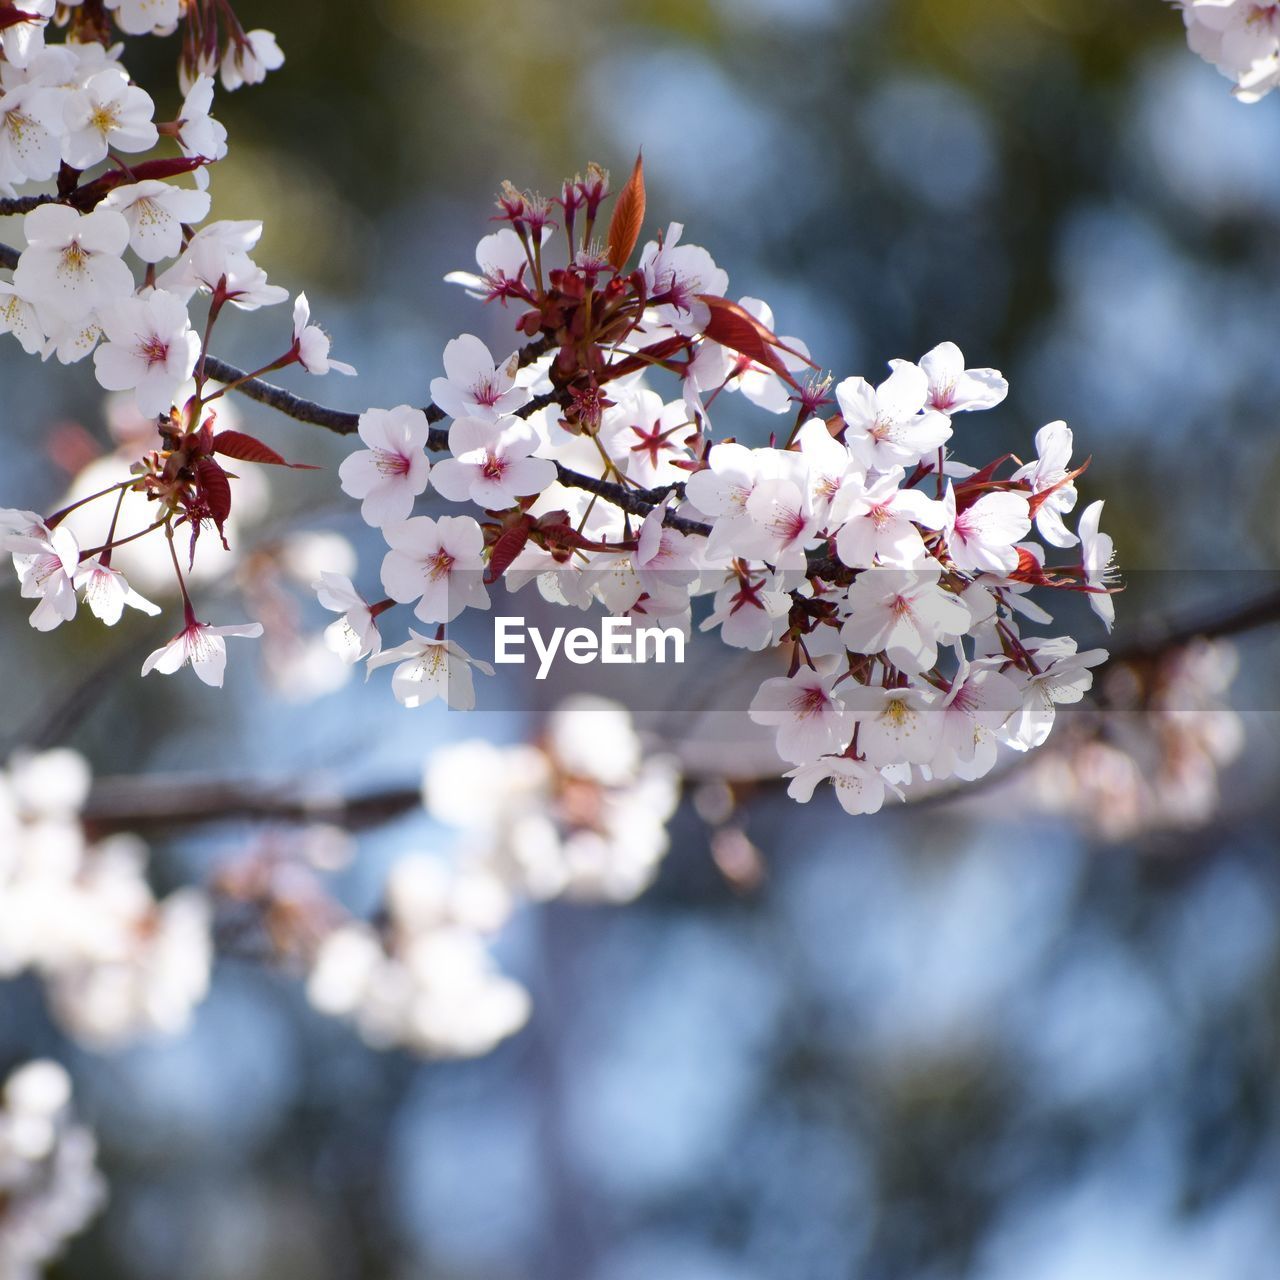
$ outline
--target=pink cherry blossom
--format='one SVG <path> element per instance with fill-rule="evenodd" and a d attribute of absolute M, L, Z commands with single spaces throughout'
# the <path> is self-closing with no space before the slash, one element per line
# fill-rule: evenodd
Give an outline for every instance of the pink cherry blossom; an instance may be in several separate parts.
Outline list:
<path fill-rule="evenodd" d="M 433 379 L 431 385 L 432 402 L 450 418 L 473 418 L 492 421 L 511 415 L 532 397 L 527 387 L 516 385 L 517 360 L 514 354 L 498 367 L 485 343 L 473 335 L 464 334 L 446 343 L 443 356 L 446 377 Z"/>
<path fill-rule="evenodd" d="M 1017 568 L 1019 558 L 1016 544 L 1029 532 L 1031 525 L 1029 502 L 1021 493 L 995 492 L 984 494 L 971 504 L 957 512 L 954 488 L 949 487 L 945 499 L 947 519 L 945 533 L 952 562 L 961 571 L 1008 574 Z"/>
<path fill-rule="evenodd" d="M 487 510 L 500 510 L 514 505 L 520 497 L 539 493 L 556 479 L 554 462 L 531 456 L 540 444 L 540 437 L 530 424 L 520 419 L 487 420 L 476 418 L 461 418 L 454 421 L 449 430 L 449 444 L 453 457 L 436 464 L 433 485 L 444 498 L 455 502 L 470 501 Z"/>
<path fill-rule="evenodd" d="M 966 369 L 962 351 L 952 342 L 943 342 L 920 359 L 919 366 L 928 379 L 927 407 L 949 416 L 959 412 L 990 409 L 1004 401 L 1008 393 L 1008 383 L 998 371 L 990 368 Z"/>
<path fill-rule="evenodd" d="M 939 587 L 940 566 L 911 569 L 869 569 L 861 572 L 848 591 L 841 637 L 849 651 L 864 654 L 886 653 L 890 662 L 903 671 L 914 674 L 934 666 L 938 642 L 966 634 L 972 617 L 963 600 Z"/>
<path fill-rule="evenodd" d="M 834 687 L 840 673 L 832 664 L 824 664 L 823 670 L 803 666 L 792 676 L 764 680 L 750 704 L 749 715 L 753 722 L 777 728 L 776 748 L 781 758 L 800 765 L 821 755 L 840 752 L 847 746 L 853 727 L 853 715 Z"/>

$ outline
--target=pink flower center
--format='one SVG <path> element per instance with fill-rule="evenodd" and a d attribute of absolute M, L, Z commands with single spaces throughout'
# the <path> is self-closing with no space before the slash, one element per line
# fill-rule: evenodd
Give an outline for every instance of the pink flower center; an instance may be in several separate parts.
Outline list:
<path fill-rule="evenodd" d="M 790 706 L 793 713 L 798 719 L 806 719 L 822 715 L 829 704 L 829 698 L 821 686 L 809 686 L 798 692 L 796 696 L 792 698 Z"/>
<path fill-rule="evenodd" d="M 383 477 L 407 476 L 410 470 L 410 458 L 398 452 L 374 448 L 372 452 L 377 470 Z"/>
<path fill-rule="evenodd" d="M 486 460 L 481 466 L 481 473 L 486 480 L 493 482 L 500 482 L 504 475 L 507 465 L 506 461 L 495 453 L 489 452 L 486 456 Z"/>
<path fill-rule="evenodd" d="M 502 392 L 497 383 L 496 377 L 481 378 L 472 388 L 472 396 L 477 405 L 492 408 L 501 397 Z"/>
<path fill-rule="evenodd" d="M 167 363 L 169 352 L 169 344 L 154 333 L 149 335 L 138 344 L 137 351 L 138 356 L 144 361 L 149 369 Z"/>
<path fill-rule="evenodd" d="M 434 581 L 448 577 L 456 559 L 443 548 L 439 548 L 426 562 L 429 578 Z"/>

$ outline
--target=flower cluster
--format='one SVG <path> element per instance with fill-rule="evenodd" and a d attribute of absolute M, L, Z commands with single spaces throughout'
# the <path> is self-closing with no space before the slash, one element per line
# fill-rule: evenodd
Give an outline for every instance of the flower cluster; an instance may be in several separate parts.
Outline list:
<path fill-rule="evenodd" d="M 620 903 L 634 899 L 650 883 L 668 847 L 666 823 L 677 805 L 679 778 L 668 757 L 645 755 L 626 709 L 603 699 L 572 697 L 553 712 L 538 743 L 500 748 L 480 740 L 438 748 L 428 761 L 422 792 L 429 814 L 460 832 L 458 846 L 450 860 L 414 854 L 400 859 L 390 872 L 382 923 L 347 922 L 332 929 L 316 949 L 307 987 L 312 1003 L 323 1012 L 350 1019 L 369 1043 L 378 1047 L 403 1046 L 436 1058 L 484 1054 L 523 1025 L 531 1009 L 527 991 L 498 970 L 488 944 L 523 902 L 555 899 Z"/>
<path fill-rule="evenodd" d="M 37 1060 L 16 1069 L 6 1080 L 0 1100 L 0 1273 L 8 1280 L 37 1280 L 71 1237 L 80 1232 L 100 1210 L 106 1198 L 106 1185 L 96 1166 L 97 1148 L 92 1131 L 71 1121 L 71 1081 L 65 1070 L 53 1061 Z"/>
<path fill-rule="evenodd" d="M 208 339 L 225 307 L 248 311 L 285 302 L 288 291 L 271 283 L 251 255 L 263 230 L 260 221 L 202 223 L 210 212 L 209 168 L 227 155 L 227 131 L 211 116 L 217 70 L 227 90 L 258 81 L 284 60 L 269 31 L 244 31 L 225 0 L 117 0 L 106 5 L 0 5 L 0 195 L 13 196 L 17 187 L 52 183 L 55 189 L 0 204 L 0 212 L 24 211 L 24 244 L 8 280 L 0 279 L 0 333 L 11 332 L 28 352 L 69 365 L 92 356 L 98 381 L 106 390 L 129 393 L 153 425 L 150 449 L 125 477 L 47 517 L 21 510 L 0 511 L 0 541 L 14 556 L 24 596 L 34 601 L 31 625 L 47 631 L 73 618 L 81 597 L 99 619 L 114 626 L 126 605 L 154 614 L 159 609 L 132 589 L 112 560 L 114 550 L 153 533 L 167 536 L 184 607 L 182 629 L 142 669 L 169 673 L 189 663 L 206 683 L 221 684 L 226 635 L 258 635 L 257 626 L 210 627 L 196 619 L 173 542 L 184 525 L 190 536 L 189 570 L 200 530 L 213 526 L 224 543 L 233 498 L 225 460 L 284 465 L 284 459 L 249 435 L 215 426 L 222 388 L 207 378 Z M 167 34 L 184 26 L 179 76 L 185 94 L 172 120 L 157 120 L 154 98 L 130 80 L 111 26 L 128 35 Z M 329 338 L 311 320 L 306 295 L 298 295 L 283 352 L 259 371 L 297 365 L 314 374 L 355 371 L 329 356 Z M 90 507 L 107 511 L 92 546 L 79 541 L 66 517 Z M 146 524 L 129 528 L 124 502 L 141 496 Z M 64 41 L 48 39 L 54 15 L 68 27 Z"/>
<path fill-rule="evenodd" d="M 108 1049 L 142 1036 L 179 1033 L 208 989 L 212 955 L 209 904 L 200 890 L 185 887 L 158 901 L 146 880 L 147 848 L 134 836 L 119 835 L 88 842 L 78 815 L 91 781 L 83 758 L 66 749 L 15 757 L 0 774 L 0 976 L 11 977 L 27 969 L 40 975 L 56 1018 L 69 1033 L 90 1046 Z"/>
<path fill-rule="evenodd" d="M 1074 814 L 1107 839 L 1121 839 L 1161 829 L 1192 827 L 1209 821 L 1220 808 L 1219 772 L 1242 752 L 1245 732 L 1240 715 L 1229 706 L 1228 694 L 1239 665 L 1235 649 L 1228 641 L 1200 641 L 1167 654 L 1109 669 L 1102 691 L 1109 714 L 1097 732 L 1069 734 L 1059 749 L 1039 761 L 1023 793 L 1043 807 Z"/>
<path fill-rule="evenodd" d="M 1184 19 L 1190 48 L 1235 83 L 1234 95 L 1246 104 L 1256 102 L 1280 84 L 1280 5 L 1269 0 L 1178 0 Z"/>
<path fill-rule="evenodd" d="M 750 718 L 772 728 L 797 800 L 828 779 L 847 810 L 866 813 L 917 779 L 978 777 L 992 768 L 1000 742 L 1022 751 L 1045 741 L 1058 703 L 1080 700 L 1105 652 L 1042 631 L 1053 619 L 1034 595 L 1060 589 L 1084 593 L 1109 629 L 1113 617 L 1112 540 L 1099 530 L 1100 501 L 1067 526 L 1077 502 L 1072 433 L 1061 421 L 1040 430 L 1031 462 L 1005 456 L 977 469 L 950 456 L 958 415 L 997 407 L 1009 389 L 997 370 L 968 367 L 956 345 L 944 342 L 916 362 L 894 359 L 884 380 L 819 377 L 802 342 L 777 337 L 766 302 L 726 297 L 727 275 L 675 225 L 646 245 L 629 271 L 644 202 L 639 164 L 614 208 L 606 246 L 591 237 L 608 178 L 598 167 L 566 184 L 557 203 L 569 246 L 564 266 L 549 266 L 552 203 L 505 187 L 498 203 L 505 225 L 477 246 L 478 272 L 450 276 L 474 295 L 520 309 L 517 327 L 532 343 L 501 361 L 468 333 L 447 343 L 431 412 L 452 422 L 433 434 L 428 413 L 404 406 L 360 418 L 361 448 L 343 463 L 341 483 L 387 540 L 381 575 L 386 598 L 370 605 L 347 578 L 318 583 L 323 604 L 342 615 L 334 635 L 351 661 L 396 665 L 392 690 L 409 707 L 441 695 L 457 708 L 474 705 L 473 661 L 445 631 L 465 609 L 490 609 L 490 587 L 518 590 L 533 582 L 554 603 L 679 627 L 701 626 L 735 649 L 779 650 L 784 672 L 765 681 L 750 706 Z M 716 434 L 712 422 L 735 396 L 769 415 L 792 413 L 790 428 L 757 448 Z M 383 650 L 377 617 L 399 603 L 436 631 Z M 431 491 L 450 504 L 469 503 L 483 515 L 411 515 Z M 663 372 L 677 381 L 672 399 L 649 386 Z M 430 465 L 426 452 L 447 446 L 450 457 Z"/>

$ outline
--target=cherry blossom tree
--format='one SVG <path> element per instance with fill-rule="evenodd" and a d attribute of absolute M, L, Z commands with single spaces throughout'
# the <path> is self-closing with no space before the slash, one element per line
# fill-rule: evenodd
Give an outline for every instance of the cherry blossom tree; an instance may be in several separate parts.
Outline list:
<path fill-rule="evenodd" d="M 245 29 L 226 0 L 0 0 L 0 213 L 21 216 L 22 245 L 0 246 L 0 326 L 30 358 L 88 366 L 129 430 L 112 464 L 54 510 L 0 509 L 0 538 L 36 631 L 118 624 L 126 607 L 165 618 L 135 670 L 224 685 L 231 638 L 277 643 L 266 607 L 240 622 L 208 621 L 203 585 L 239 547 L 238 514 L 256 501 L 255 468 L 296 471 L 316 465 L 240 428 L 233 401 L 243 396 L 352 443 L 330 486 L 386 544 L 379 563 L 356 564 L 347 544 L 314 540 L 305 584 L 334 620 L 312 639 L 343 675 L 363 664 L 370 697 L 467 711 L 484 704 L 494 665 L 462 648 L 458 622 L 468 610 L 512 613 L 534 595 L 571 619 L 598 613 L 713 639 L 722 663 L 747 650 L 769 665 L 736 716 L 769 732 L 771 766 L 751 778 L 804 804 L 828 789 L 851 820 L 903 802 L 931 802 L 1017 771 L 1057 736 L 1058 707 L 1083 702 L 1140 706 L 1165 720 L 1142 802 L 1155 812 L 1177 794 L 1190 817 L 1212 808 L 1217 768 L 1241 747 L 1223 700 L 1232 665 L 1224 637 L 1276 619 L 1275 598 L 1109 653 L 1095 642 L 1113 627 L 1120 584 L 1098 496 L 1076 513 L 1088 464 L 1064 421 L 1041 426 L 1024 455 L 969 459 L 968 414 L 1001 411 L 1009 382 L 947 341 L 868 378 L 821 364 L 821 335 L 779 336 L 767 301 L 730 294 L 728 271 L 677 222 L 651 218 L 641 157 L 620 186 L 596 163 L 560 183 L 551 199 L 504 183 L 471 269 L 448 274 L 467 306 L 500 311 L 511 343 L 496 351 L 464 327 L 432 358 L 431 404 L 399 404 L 393 387 L 362 386 L 363 413 L 334 409 L 269 382 L 276 371 L 357 376 L 312 317 L 306 295 L 274 283 L 255 259 L 262 223 L 216 219 L 216 174 L 232 143 L 214 114 L 220 94 L 255 85 L 286 63 L 271 32 Z M 208 990 L 215 948 L 214 902 L 241 905 L 263 926 L 272 959 L 298 974 L 314 1009 L 350 1024 L 369 1045 L 449 1058 L 482 1055 L 536 1014 L 524 988 L 501 970 L 490 945 L 523 901 L 630 902 L 656 877 L 683 785 L 709 781 L 668 745 L 644 740 L 624 706 L 581 695 L 554 709 L 536 741 L 502 746 L 478 739 L 436 748 L 418 785 L 329 802 L 219 790 L 214 779 L 174 812 L 155 788 L 135 785 L 115 815 L 72 751 L 19 751 L 0 774 L 0 972 L 35 975 L 60 1026 L 96 1050 L 181 1030 Z M 97 1211 L 103 1194 L 91 1137 L 70 1119 L 69 1083 L 60 1067 L 37 1061 L 9 1077 L 0 1114 L 0 1187 L 6 1207 L 37 1195 L 32 1236 L 5 1262 L 5 1275 L 30 1275 Z M 156 818 L 191 821 L 236 808 L 297 823 L 297 840 L 229 862 L 205 885 L 153 892 L 142 831 Z M 419 806 L 457 834 L 456 857 L 414 852 L 394 865 L 378 915 L 355 919 L 326 888 L 325 876 L 351 852 L 342 830 Z M 1280 81 L 1278 6 L 1183 0 L 1189 42 L 1253 102 Z M 125 69 L 136 39 L 180 33 L 176 118 Z M 216 354 L 237 317 L 294 299 L 274 344 L 243 370 Z M 1083 768 L 1054 797 L 1086 818 L 1099 812 Z M 1121 750 L 1073 726 L 1058 758 Z M 1097 616 L 1076 630 L 1053 617 L 1083 598 Z M 1125 684 L 1095 691 L 1096 674 L 1124 668 Z M 1205 713 L 1192 725 L 1175 712 L 1189 702 Z"/>

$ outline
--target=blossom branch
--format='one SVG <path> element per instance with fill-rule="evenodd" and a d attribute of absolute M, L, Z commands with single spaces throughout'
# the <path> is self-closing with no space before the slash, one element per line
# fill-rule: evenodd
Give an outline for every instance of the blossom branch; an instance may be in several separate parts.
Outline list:
<path fill-rule="evenodd" d="M 210 355 L 205 361 L 205 371 L 211 378 L 228 385 L 241 394 L 300 422 L 322 427 L 338 434 L 355 434 L 359 425 L 359 414 L 338 410 L 307 399 L 274 384 L 250 376 L 236 366 Z M 580 473 L 556 463 L 557 478 L 563 486 L 588 492 L 607 500 L 629 514 L 644 518 L 673 492 L 674 486 L 640 489 Z M 704 536 L 711 532 L 708 525 L 670 513 L 663 520 L 667 526 L 683 533 Z M 519 357 L 521 366 L 529 364 L 550 349 L 551 340 L 545 337 L 522 348 Z M 428 446 L 434 453 L 448 450 L 448 430 L 434 425 L 428 439 Z M 533 399 L 523 412 L 533 412 L 556 401 L 553 393 Z M 447 415 L 432 403 L 423 410 L 431 424 L 441 423 Z"/>
<path fill-rule="evenodd" d="M 420 787 L 395 786 L 344 798 L 306 780 L 275 784 L 246 780 L 202 781 L 167 774 L 140 778 L 108 777 L 96 781 L 82 817 L 92 830 L 103 833 L 210 825 L 230 821 L 269 821 L 291 823 L 330 823 L 353 831 L 390 822 L 412 811 L 422 803 Z M 1280 622 L 1280 589 L 1217 615 L 1160 629 L 1147 627 L 1147 637 L 1116 649 L 1108 665 L 1156 661 L 1196 641 L 1236 636 Z M 946 784 L 909 794 L 906 803 L 932 806 L 973 794 L 980 784 L 997 785 L 1037 756 L 1028 751 L 978 783 Z M 686 781 L 706 781 L 685 769 Z"/>

